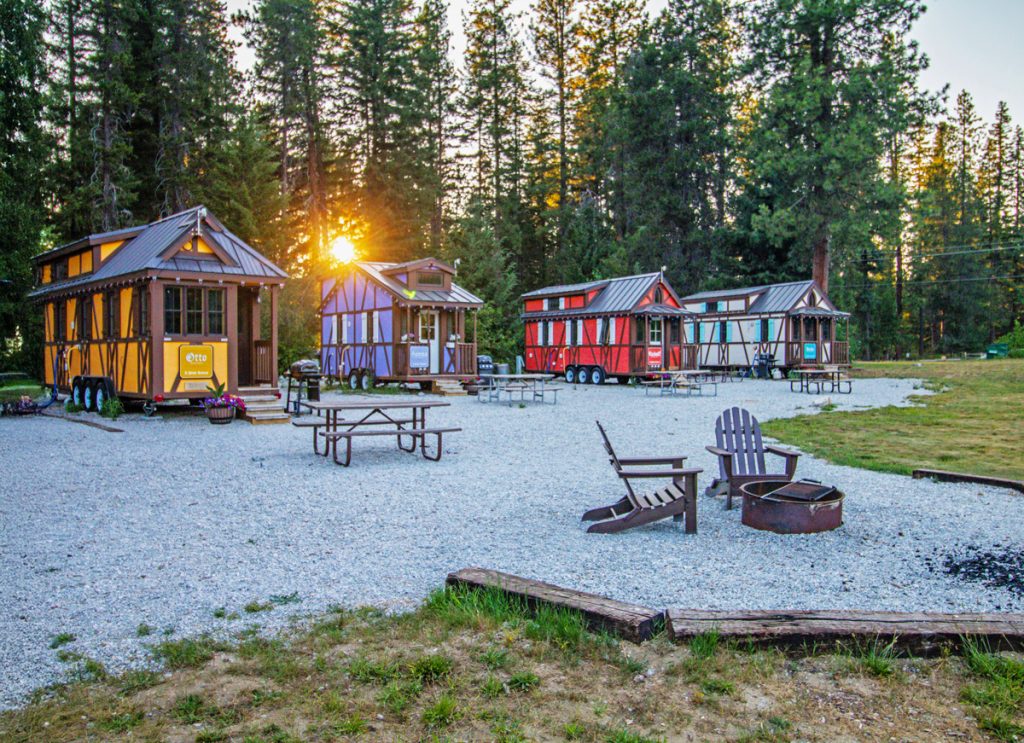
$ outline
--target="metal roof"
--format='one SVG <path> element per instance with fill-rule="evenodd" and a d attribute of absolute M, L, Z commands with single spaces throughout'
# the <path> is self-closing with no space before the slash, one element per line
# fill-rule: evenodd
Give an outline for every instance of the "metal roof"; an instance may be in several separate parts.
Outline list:
<path fill-rule="evenodd" d="M 611 281 L 607 280 L 598 280 L 576 284 L 551 286 L 531 291 L 520 295 L 523 299 L 567 294 L 584 292 L 607 285 Z M 628 278 L 636 278 L 634 277 L 625 277 Z"/>
<path fill-rule="evenodd" d="M 287 278 L 287 274 L 239 238 L 225 229 L 211 216 L 206 216 L 204 207 L 200 206 L 132 230 L 139 230 L 135 237 L 130 238 L 93 272 L 64 281 L 41 285 L 28 296 L 40 296 L 83 285 L 111 280 L 118 277 L 153 271 L 166 271 L 185 274 L 191 273 L 222 274 L 226 278 L 279 280 Z M 194 233 L 198 217 L 200 221 L 201 237 L 213 247 L 220 249 L 235 265 L 224 263 L 215 254 L 201 260 L 176 254 L 168 258 L 161 257 L 165 252 Z M 55 255 L 68 246 L 63 246 L 34 258 L 38 263 Z M 89 245 L 118 233 L 103 233 L 88 237 Z"/>
<path fill-rule="evenodd" d="M 726 290 L 710 291 L 693 294 L 683 298 L 683 303 L 705 302 L 732 299 L 755 294 L 759 295 L 750 306 L 748 313 L 767 313 L 786 312 L 792 308 L 800 298 L 816 284 L 811 280 L 801 281 Z"/>
<path fill-rule="evenodd" d="M 382 272 L 403 264 L 375 262 L 359 262 L 355 264 L 376 282 L 384 286 L 402 302 L 407 303 L 430 304 L 456 304 L 483 307 L 483 300 L 453 282 L 450 291 L 436 290 L 412 289 Z"/>
<path fill-rule="evenodd" d="M 661 316 L 673 316 L 696 315 L 697 313 L 681 308 L 674 307 L 670 305 L 661 303 L 645 305 L 635 310 L 634 314 Z"/>

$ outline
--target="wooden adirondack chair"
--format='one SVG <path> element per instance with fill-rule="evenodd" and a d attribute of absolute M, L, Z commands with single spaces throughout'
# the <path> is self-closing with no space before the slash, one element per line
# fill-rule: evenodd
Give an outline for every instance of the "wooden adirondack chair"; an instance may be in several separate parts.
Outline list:
<path fill-rule="evenodd" d="M 697 469 L 683 469 L 684 456 L 621 459 L 617 456 L 601 424 L 597 422 L 610 462 L 627 489 L 626 496 L 613 505 L 589 510 L 583 515 L 582 521 L 598 521 L 587 529 L 588 533 L 615 533 L 672 516 L 676 521 L 683 520 L 685 533 L 697 533 L 697 475 L 703 470 Z M 638 478 L 652 478 L 671 479 L 671 483 L 647 495 L 637 495 L 629 480 Z M 668 465 L 669 469 L 626 469 L 626 467 L 649 467 L 657 465 Z"/>
<path fill-rule="evenodd" d="M 714 495 L 719 485 L 724 483 L 727 487 L 726 510 L 731 509 L 733 496 L 740 497 L 739 487 L 752 481 L 771 480 L 791 481 L 795 474 L 799 454 L 779 447 L 763 444 L 760 427 L 756 418 L 744 409 L 733 407 L 723 412 L 716 422 L 716 446 L 708 446 L 706 450 L 718 456 L 721 477 L 715 480 L 706 492 Z M 764 455 L 766 451 L 784 458 L 784 473 L 773 473 L 768 471 Z"/>

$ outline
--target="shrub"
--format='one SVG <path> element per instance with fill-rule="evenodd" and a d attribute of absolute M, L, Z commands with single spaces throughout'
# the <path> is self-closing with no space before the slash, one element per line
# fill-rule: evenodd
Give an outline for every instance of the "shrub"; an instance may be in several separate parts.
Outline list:
<path fill-rule="evenodd" d="M 115 421 L 124 411 L 124 406 L 120 399 L 116 397 L 111 397 L 104 400 L 100 410 L 100 415 Z"/>

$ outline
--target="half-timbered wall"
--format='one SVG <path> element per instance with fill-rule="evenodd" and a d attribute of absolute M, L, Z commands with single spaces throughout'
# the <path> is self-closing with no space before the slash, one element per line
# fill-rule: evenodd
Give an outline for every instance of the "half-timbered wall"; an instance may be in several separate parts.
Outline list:
<path fill-rule="evenodd" d="M 324 373 L 343 377 L 352 369 L 374 369 L 379 377 L 391 376 L 394 365 L 392 345 L 397 339 L 394 332 L 394 301 L 392 295 L 361 274 L 354 271 L 339 279 L 335 278 L 325 279 L 322 284 L 322 296 L 328 299 L 322 310 L 321 333 L 321 365 Z"/>

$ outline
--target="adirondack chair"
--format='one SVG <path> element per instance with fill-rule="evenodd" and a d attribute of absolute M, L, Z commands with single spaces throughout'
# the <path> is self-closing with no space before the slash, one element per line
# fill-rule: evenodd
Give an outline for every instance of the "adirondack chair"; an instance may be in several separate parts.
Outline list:
<path fill-rule="evenodd" d="M 732 499 L 741 495 L 739 488 L 748 482 L 766 480 L 780 480 L 791 481 L 795 474 L 799 454 L 779 447 L 763 444 L 760 427 L 756 418 L 744 409 L 733 407 L 723 412 L 716 422 L 716 446 L 707 446 L 707 450 L 718 457 L 721 478 L 715 480 L 705 493 L 715 495 L 723 484 L 726 488 L 726 509 L 732 509 Z M 784 457 L 784 473 L 768 472 L 765 461 L 765 451 Z"/>
<path fill-rule="evenodd" d="M 626 495 L 613 505 L 589 510 L 583 515 L 582 521 L 597 521 L 587 529 L 588 533 L 615 533 L 672 516 L 677 521 L 683 520 L 685 533 L 697 533 L 697 475 L 703 470 L 683 468 L 684 456 L 641 458 L 618 458 L 601 423 L 597 422 L 610 462 L 626 488 Z M 642 478 L 670 479 L 671 483 L 647 495 L 637 495 L 629 481 Z M 657 465 L 668 465 L 668 469 L 641 469 Z"/>

